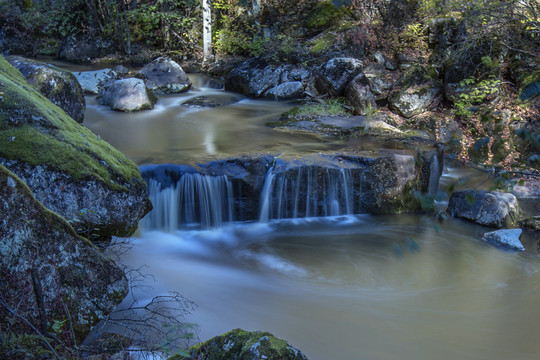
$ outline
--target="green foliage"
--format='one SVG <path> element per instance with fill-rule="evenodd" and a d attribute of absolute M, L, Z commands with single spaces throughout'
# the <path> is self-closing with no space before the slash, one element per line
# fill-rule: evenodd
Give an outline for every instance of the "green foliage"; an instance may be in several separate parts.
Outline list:
<path fill-rule="evenodd" d="M 459 94 L 459 99 L 455 100 L 453 111 L 455 115 L 467 118 L 472 117 L 471 106 L 483 103 L 495 94 L 498 93 L 501 81 L 493 76 L 492 76 L 487 79 L 480 81 L 472 77 L 461 80 L 459 85 L 466 88 L 465 92 Z"/>
<path fill-rule="evenodd" d="M 287 114 L 288 118 L 297 120 L 316 117 L 323 116 L 344 116 L 349 114 L 346 108 L 342 99 L 329 99 L 322 103 L 310 103 L 291 109 Z"/>
<path fill-rule="evenodd" d="M 322 29 L 330 27 L 336 24 L 339 18 L 341 18 L 344 12 L 343 9 L 339 9 L 334 6 L 331 1 L 325 0 L 316 4 L 306 19 L 305 24 L 309 27 L 316 29 Z"/>
<path fill-rule="evenodd" d="M 192 50 L 199 41 L 201 34 L 199 27 L 201 20 L 201 9 L 198 0 L 185 0 L 181 1 L 171 0 L 156 0 L 158 1 L 139 4 L 134 10 L 128 12 L 128 18 L 132 34 L 136 41 L 144 42 L 148 45 L 170 49 Z M 113 32 L 114 23 L 109 26 L 109 32 Z"/>
<path fill-rule="evenodd" d="M 239 1 L 235 0 L 221 0 L 212 3 L 213 8 L 217 10 L 215 16 L 213 40 L 215 50 L 220 53 L 231 54 L 236 54 L 250 56 L 258 56 L 263 53 L 266 40 L 262 36 L 262 27 L 244 11 Z"/>

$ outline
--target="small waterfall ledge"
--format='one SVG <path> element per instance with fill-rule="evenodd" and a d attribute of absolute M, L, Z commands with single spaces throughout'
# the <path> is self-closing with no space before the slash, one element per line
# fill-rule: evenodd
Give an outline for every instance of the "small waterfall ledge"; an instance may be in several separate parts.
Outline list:
<path fill-rule="evenodd" d="M 266 222 L 272 219 L 315 217 L 365 213 L 384 214 L 417 211 L 421 206 L 412 191 L 434 194 L 437 188 L 443 161 L 442 151 L 429 151 L 414 155 L 394 153 L 371 157 L 347 155 L 320 155 L 307 158 L 285 161 L 268 155 L 239 157 L 192 166 L 180 165 L 147 165 L 141 167 L 141 172 L 147 183 L 149 195 L 155 209 L 142 221 L 142 228 L 147 230 L 154 229 L 173 231 L 186 227 L 215 228 L 232 221 L 257 221 Z"/>

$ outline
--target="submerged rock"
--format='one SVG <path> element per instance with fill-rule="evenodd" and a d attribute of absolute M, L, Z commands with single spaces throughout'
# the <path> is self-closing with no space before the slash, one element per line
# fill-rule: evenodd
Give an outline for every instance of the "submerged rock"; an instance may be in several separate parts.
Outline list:
<path fill-rule="evenodd" d="M 187 100 L 180 105 L 187 107 L 204 108 L 211 108 L 225 106 L 233 104 L 243 99 L 243 97 L 238 95 L 230 94 L 215 94 L 217 95 L 212 95 L 198 96 L 194 98 Z"/>
<path fill-rule="evenodd" d="M 145 85 L 142 79 L 128 78 L 114 81 L 103 85 L 99 90 L 97 98 L 100 104 L 109 106 L 113 110 L 129 112 L 134 111 L 153 109 L 154 105 L 156 99 L 150 90 Z"/>
<path fill-rule="evenodd" d="M 273 360 L 307 360 L 307 358 L 301 351 L 287 343 L 287 341 L 278 338 L 267 332 L 250 332 L 240 329 L 236 329 L 196 345 L 190 348 L 191 357 L 174 356 L 169 360 L 194 359 L 231 360 L 258 360 L 262 359 Z"/>
<path fill-rule="evenodd" d="M 50 327 L 60 325 L 58 332 L 67 333 L 72 329 L 79 343 L 87 335 L 91 327 L 113 310 L 128 293 L 128 283 L 123 271 L 110 260 L 106 258 L 87 240 L 79 236 L 64 218 L 47 209 L 34 198 L 30 189 L 14 174 L 0 164 L 0 271 L 2 278 L 10 281 L 0 281 L 0 290 L 3 300 L 22 317 L 31 321 L 35 327 L 43 332 L 50 331 Z"/>
<path fill-rule="evenodd" d="M 192 82 L 179 64 L 166 57 L 159 57 L 142 68 L 138 73 L 145 81 L 146 86 L 151 90 L 157 93 L 171 94 L 185 92 L 191 88 Z"/>
<path fill-rule="evenodd" d="M 0 56 L 0 82 L 3 86 L 2 102 L 0 104 L 0 163 L 7 167 L 26 183 L 32 190 L 35 197 L 47 207 L 72 222 L 80 233 L 86 236 L 97 234 L 101 236 L 129 236 L 134 232 L 140 219 L 150 210 L 151 206 L 146 191 L 146 185 L 135 165 L 122 154 L 85 127 L 77 123 L 28 84 L 17 70 Z"/>
<path fill-rule="evenodd" d="M 486 233 L 482 236 L 482 240 L 502 246 L 508 248 L 521 251 L 525 250 L 525 249 L 520 240 L 520 238 L 522 231 L 521 229 L 505 229 Z"/>
<path fill-rule="evenodd" d="M 50 65 L 31 60 L 16 56 L 12 56 L 7 58 L 10 63 L 19 70 L 29 83 L 35 87 L 38 91 L 66 112 L 70 116 L 79 123 L 83 122 L 86 105 L 83 89 L 81 87 L 75 76 L 69 72 Z"/>
<path fill-rule="evenodd" d="M 494 192 L 488 192 L 481 190 L 464 190 L 453 193 L 449 201 L 447 212 L 452 215 L 470 220 L 480 224 L 499 228 L 509 226 L 515 222 L 521 211 L 517 199 L 514 195 L 508 193 Z"/>

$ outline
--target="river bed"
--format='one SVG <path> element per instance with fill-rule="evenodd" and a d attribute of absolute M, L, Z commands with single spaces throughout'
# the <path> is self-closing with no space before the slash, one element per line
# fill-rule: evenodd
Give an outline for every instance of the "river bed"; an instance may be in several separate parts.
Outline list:
<path fill-rule="evenodd" d="M 525 252 L 517 253 L 497 248 L 480 240 L 482 234 L 491 229 L 453 218 L 439 223 L 432 214 L 387 216 L 357 215 L 229 223 L 217 229 L 192 229 L 168 232 L 158 229 L 141 231 L 134 237 L 132 250 L 122 255 L 121 262 L 134 269 L 146 265 L 145 272 L 153 274 L 155 281 L 147 280 L 152 289 L 136 288 L 131 295 L 141 301 L 176 290 L 198 305 L 186 321 L 198 324 L 198 339 L 204 340 L 235 328 L 268 331 L 298 347 L 312 360 L 345 359 L 539 359 L 540 353 L 537 338 L 540 327 L 540 313 L 536 311 L 540 297 L 540 260 L 534 236 L 524 237 Z M 270 101 L 246 99 L 226 107 L 207 109 L 181 107 L 181 103 L 194 96 L 218 93 L 223 91 L 206 88 L 205 77 L 194 77 L 194 89 L 187 94 L 161 97 L 155 110 L 129 114 L 110 111 L 88 98 L 85 125 L 116 147 L 139 165 L 168 163 L 191 164 L 253 152 L 296 157 L 324 151 L 341 151 L 353 146 L 371 148 L 373 143 L 322 138 L 308 133 L 294 133 L 267 128 L 263 124 L 277 119 L 291 104 Z M 444 189 L 459 179 L 468 179 L 462 186 L 490 187 L 492 179 L 486 174 L 448 164 L 439 187 Z"/>

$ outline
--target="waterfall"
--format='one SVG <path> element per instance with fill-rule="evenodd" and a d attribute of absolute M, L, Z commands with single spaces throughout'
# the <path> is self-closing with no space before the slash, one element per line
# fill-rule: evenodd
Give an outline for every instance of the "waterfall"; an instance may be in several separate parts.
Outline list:
<path fill-rule="evenodd" d="M 296 170 L 292 169 L 285 172 L 276 173 L 273 167 L 267 173 L 264 185 L 260 197 L 260 221 L 265 222 L 271 219 L 329 216 L 352 214 L 354 210 L 353 195 L 354 196 L 352 175 L 350 169 L 339 169 L 321 168 L 310 166 L 299 166 Z"/>
<path fill-rule="evenodd" d="M 430 165 L 430 172 L 429 176 L 428 189 L 427 193 L 430 195 L 435 195 L 437 192 L 439 184 L 440 177 L 441 175 L 439 161 L 437 155 L 435 154 L 432 158 Z"/>
<path fill-rule="evenodd" d="M 172 186 L 166 187 L 156 180 L 151 178 L 147 180 L 149 196 L 155 208 L 143 220 L 143 229 L 158 229 L 168 231 L 174 231 L 184 226 L 193 225 L 198 225 L 204 228 L 220 227 L 224 221 L 233 222 L 233 196 L 232 185 L 226 176 L 214 176 L 186 173 Z"/>

